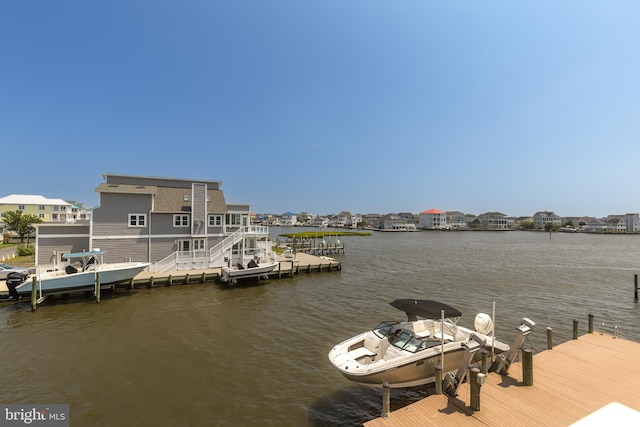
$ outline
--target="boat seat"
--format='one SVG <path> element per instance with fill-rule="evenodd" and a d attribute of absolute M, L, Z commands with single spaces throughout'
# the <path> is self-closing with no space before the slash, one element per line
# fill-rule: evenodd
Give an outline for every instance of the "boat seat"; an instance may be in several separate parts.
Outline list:
<path fill-rule="evenodd" d="M 454 337 L 449 334 L 445 333 L 444 336 L 445 341 L 454 341 Z M 440 340 L 441 338 L 442 340 L 442 334 L 439 332 L 438 332 L 434 334 L 435 338 Z"/>
<path fill-rule="evenodd" d="M 372 351 L 365 347 L 360 347 L 356 349 L 349 352 L 349 356 L 350 356 L 355 360 L 365 356 L 369 356 L 372 357 L 376 355 L 376 353 Z"/>
<path fill-rule="evenodd" d="M 434 334 L 434 325 L 432 321 L 421 321 L 421 322 L 413 324 L 413 331 L 415 336 L 419 338 L 423 338 L 435 335 Z"/>
<path fill-rule="evenodd" d="M 69 265 L 65 267 L 65 272 L 68 274 L 73 274 L 78 272 L 78 270 L 74 267 L 70 265 Z"/>

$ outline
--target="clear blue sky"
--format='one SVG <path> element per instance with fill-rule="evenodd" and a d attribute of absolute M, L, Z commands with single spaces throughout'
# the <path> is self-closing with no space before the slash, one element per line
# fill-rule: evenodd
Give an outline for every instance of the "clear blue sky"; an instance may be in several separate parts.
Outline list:
<path fill-rule="evenodd" d="M 478 214 L 493 210 L 517 217 L 548 209 L 562 216 L 615 214 L 640 211 L 637 187 L 640 165 L 640 1 L 541 1 L 237 0 L 127 1 L 9 0 L 0 4 L 0 138 L 2 149 L 0 194 L 34 194 L 98 204 L 96 189 L 105 173 L 220 180 L 228 202 L 251 203 L 253 212 L 367 213 L 418 212 L 432 208 Z"/>

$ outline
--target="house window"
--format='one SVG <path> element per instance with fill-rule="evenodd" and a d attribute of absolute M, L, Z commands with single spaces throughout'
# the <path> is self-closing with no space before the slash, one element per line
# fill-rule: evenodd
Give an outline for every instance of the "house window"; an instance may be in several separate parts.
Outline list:
<path fill-rule="evenodd" d="M 174 222 L 174 227 L 188 227 L 189 225 L 189 215 L 175 215 L 173 216 Z"/>
<path fill-rule="evenodd" d="M 146 214 L 129 214 L 129 227 L 145 227 L 146 225 Z"/>
<path fill-rule="evenodd" d="M 39 205 L 39 210 L 43 211 L 44 209 L 45 211 L 45 206 L 43 205 Z"/>
<path fill-rule="evenodd" d="M 193 242 L 193 250 L 204 250 L 205 248 L 205 240 L 203 239 L 194 239 Z"/>
<path fill-rule="evenodd" d="M 18 205 L 18 210 L 22 211 L 25 210 L 25 205 Z"/>
<path fill-rule="evenodd" d="M 222 226 L 222 215 L 209 215 L 209 226 L 211 227 L 215 227 Z"/>
<path fill-rule="evenodd" d="M 233 226 L 237 226 L 241 225 L 241 214 L 226 214 L 226 224 Z"/>

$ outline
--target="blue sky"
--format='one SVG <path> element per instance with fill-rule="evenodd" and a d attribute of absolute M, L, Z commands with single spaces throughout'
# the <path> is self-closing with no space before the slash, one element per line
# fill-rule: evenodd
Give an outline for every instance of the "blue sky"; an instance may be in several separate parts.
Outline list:
<path fill-rule="evenodd" d="M 640 25 L 639 1 L 509 1 L 267 0 L 107 1 L 4 1 L 0 7 L 0 136 L 3 164 L 0 170 L 0 194 L 34 194 L 98 204 L 96 189 L 105 173 L 220 180 L 228 202 L 251 203 L 254 212 L 368 213 L 417 212 L 432 208 L 478 214 L 493 210 L 517 217 L 548 209 L 562 216 L 605 215 L 640 211 L 637 188 L 640 168 Z"/>

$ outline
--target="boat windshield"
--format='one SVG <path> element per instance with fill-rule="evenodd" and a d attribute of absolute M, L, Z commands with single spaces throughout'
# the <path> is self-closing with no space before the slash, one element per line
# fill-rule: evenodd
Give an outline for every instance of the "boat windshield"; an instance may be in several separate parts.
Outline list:
<path fill-rule="evenodd" d="M 414 353 L 436 346 L 441 344 L 440 341 L 433 339 L 425 337 L 417 337 L 410 332 L 403 329 L 392 342 L 392 345 L 402 350 Z"/>
<path fill-rule="evenodd" d="M 400 322 L 394 321 L 383 321 L 377 326 L 373 329 L 374 334 L 376 334 L 379 338 L 383 338 L 389 335 L 394 326 L 398 324 Z"/>

